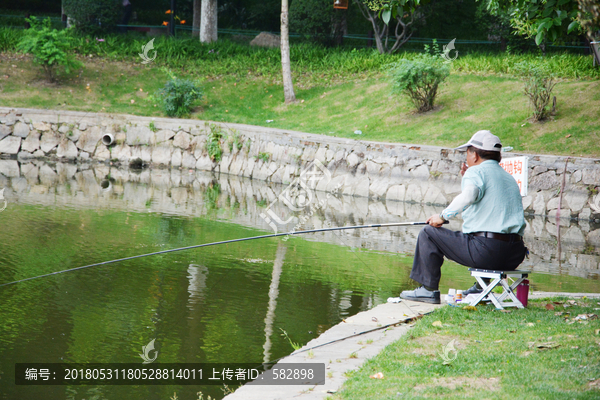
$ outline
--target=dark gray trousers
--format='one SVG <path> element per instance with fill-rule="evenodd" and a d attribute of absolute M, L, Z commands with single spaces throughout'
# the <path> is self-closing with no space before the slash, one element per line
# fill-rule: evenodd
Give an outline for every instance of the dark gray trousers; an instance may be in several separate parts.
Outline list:
<path fill-rule="evenodd" d="M 441 275 L 441 268 L 444 256 L 449 259 L 467 267 L 494 270 L 515 270 L 525 257 L 527 249 L 522 241 L 506 242 L 496 239 L 474 236 L 442 228 L 437 228 L 427 225 L 420 232 L 418 236 L 413 265 L 410 278 L 428 287 L 438 289 Z"/>

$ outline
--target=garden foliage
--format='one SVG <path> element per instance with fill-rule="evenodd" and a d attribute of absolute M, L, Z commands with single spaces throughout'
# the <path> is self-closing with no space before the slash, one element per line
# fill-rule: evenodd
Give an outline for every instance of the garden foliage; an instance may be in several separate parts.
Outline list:
<path fill-rule="evenodd" d="M 122 12 L 122 1 L 116 0 L 63 0 L 64 13 L 68 15 L 72 24 L 80 31 L 89 34 L 101 34 L 115 30 Z"/>
<path fill-rule="evenodd" d="M 177 38 L 157 37 L 154 42 L 155 49 L 160 49 L 154 65 L 197 72 L 203 76 L 218 79 L 223 75 L 234 75 L 238 77 L 254 76 L 275 79 L 281 76 L 280 48 L 262 48 L 242 44 L 222 38 L 216 43 L 204 44 L 193 38 Z M 306 81 L 327 85 L 334 79 L 341 77 L 346 80 L 359 74 L 363 77 L 379 75 L 383 70 L 389 70 L 389 63 L 403 59 L 414 59 L 417 55 L 413 50 L 384 56 L 369 48 L 326 47 L 310 43 L 297 43 L 290 48 L 294 71 Z M 539 58 L 537 54 L 516 52 L 509 54 L 472 51 L 462 51 L 462 43 L 460 55 L 452 64 L 453 70 L 468 73 L 501 74 L 514 74 L 514 65 L 522 60 L 538 64 L 546 64 L 557 77 L 573 79 L 589 78 L 594 79 L 600 78 L 600 69 L 593 67 L 591 56 L 570 53 L 549 48 L 544 58 Z M 93 36 L 73 35 L 72 51 L 77 54 L 98 56 L 106 60 L 140 63 L 139 50 L 148 43 L 148 38 L 129 34 L 125 35 L 106 35 L 99 41 Z M 23 31 L 0 27 L 0 52 L 13 52 Z"/>
<path fill-rule="evenodd" d="M 439 86 L 449 76 L 450 68 L 443 60 L 438 53 L 436 45 L 433 55 L 428 52 L 417 55 L 413 60 L 403 59 L 391 65 L 390 72 L 394 92 L 408 95 L 415 106 L 418 112 L 425 112 L 433 109 L 435 100 Z"/>
<path fill-rule="evenodd" d="M 550 110 L 548 105 L 552 96 L 552 91 L 556 83 L 555 77 L 545 65 L 535 65 L 527 62 L 523 62 L 516 65 L 516 67 L 524 81 L 524 92 L 529 98 L 533 111 L 533 120 L 540 121 L 548 117 Z"/>
<path fill-rule="evenodd" d="M 296 32 L 316 42 L 328 44 L 331 38 L 333 27 L 332 28 L 333 8 L 330 1 L 324 0 L 305 0 L 301 1 L 295 1 L 290 4 L 290 28 L 292 32 Z"/>
<path fill-rule="evenodd" d="M 221 145 L 221 141 L 223 138 L 223 134 L 222 130 L 220 126 L 211 124 L 207 138 L 206 144 L 205 144 L 207 152 L 212 161 L 217 162 L 221 161 L 223 151 Z"/>
<path fill-rule="evenodd" d="M 512 28 L 518 33 L 530 37 L 534 37 L 536 44 L 540 45 L 545 39 L 553 43 L 558 43 L 564 41 L 568 34 L 577 33 L 581 27 L 581 22 L 578 16 L 578 0 L 484 0 L 487 5 L 490 14 L 495 15 L 504 12 L 510 14 L 510 21 Z"/>
<path fill-rule="evenodd" d="M 27 29 L 18 44 L 18 48 L 23 52 L 32 54 L 36 63 L 41 65 L 48 81 L 54 81 L 56 77 L 56 66 L 62 66 L 68 74 L 73 69 L 80 68 L 83 64 L 77 60 L 70 54 L 71 50 L 71 40 L 68 30 L 59 30 L 51 28 L 51 20 L 48 18 L 40 22 L 36 17 L 32 17 L 26 20 L 31 24 L 31 28 Z"/>
<path fill-rule="evenodd" d="M 188 79 L 182 79 L 172 76 L 171 78 L 165 85 L 163 89 L 159 90 L 158 95 L 161 101 L 164 110 L 167 115 L 173 117 L 181 117 L 189 114 L 194 102 L 202 97 L 202 89 L 196 85 L 196 83 Z"/>
<path fill-rule="evenodd" d="M 9 28 L 3 28 L 5 29 L 0 28 L 0 52 L 1 52 L 18 48 L 18 44 L 22 36 L 22 32 L 23 31 Z"/>

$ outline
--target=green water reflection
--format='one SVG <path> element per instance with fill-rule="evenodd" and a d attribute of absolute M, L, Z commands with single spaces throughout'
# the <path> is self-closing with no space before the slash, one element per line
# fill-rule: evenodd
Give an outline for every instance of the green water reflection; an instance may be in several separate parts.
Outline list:
<path fill-rule="evenodd" d="M 215 398 L 223 398 L 221 387 L 125 386 L 48 386 L 26 387 L 14 385 L 14 363 L 19 362 L 139 362 L 143 346 L 155 338 L 159 362 L 260 362 L 277 359 L 292 352 L 291 344 L 280 334 L 283 328 L 295 342 L 304 344 L 348 316 L 369 308 L 413 285 L 408 276 L 412 259 L 404 255 L 352 249 L 345 246 L 293 238 L 285 242 L 279 239 L 266 239 L 178 252 L 86 269 L 0 288 L 0 399 L 170 399 L 176 391 L 179 399 L 196 399 L 198 390 Z M 64 208 L 14 204 L 0 215 L 0 283 L 103 261 L 178 247 L 257 235 L 266 233 L 207 218 L 186 218 L 150 213 Z M 539 290 L 571 290 L 600 292 L 599 282 L 574 277 L 536 274 L 532 279 Z M 441 289 L 467 287 L 472 283 L 466 268 L 448 264 L 445 268 Z"/>
<path fill-rule="evenodd" d="M 285 242 L 276 239 L 241 243 L 161 255 L 77 271 L 0 288 L 0 368 L 2 380 L 2 398 L 146 398 L 167 399 L 177 390 L 179 398 L 193 398 L 198 390 L 215 397 L 223 397 L 219 387 L 123 387 L 119 386 L 89 387 L 17 387 L 13 384 L 14 362 L 138 362 L 142 347 L 155 337 L 160 362 L 260 362 L 285 356 L 294 349 L 280 334 L 283 328 L 295 342 L 305 343 L 341 320 L 379 302 L 406 278 L 407 260 L 398 256 L 370 253 L 353 253 L 346 247 L 294 239 Z M 107 260 L 172 248 L 264 233 L 209 219 L 172 217 L 159 214 L 63 209 L 24 205 L 16 205 L 3 213 L 0 234 L 0 283 Z M 275 257 L 281 247 L 285 251 L 267 338 L 265 333 Z"/>

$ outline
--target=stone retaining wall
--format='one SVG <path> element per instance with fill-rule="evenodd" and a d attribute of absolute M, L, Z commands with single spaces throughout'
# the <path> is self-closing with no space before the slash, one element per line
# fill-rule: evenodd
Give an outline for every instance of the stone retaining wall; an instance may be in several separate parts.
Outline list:
<path fill-rule="evenodd" d="M 89 163 L 128 163 L 136 158 L 155 166 L 212 171 L 283 184 L 292 182 L 306 166 L 318 159 L 332 173 L 332 179 L 315 188 L 324 192 L 338 186 L 342 194 L 389 201 L 402 201 L 441 205 L 448 204 L 460 191 L 459 169 L 465 154 L 441 147 L 361 141 L 239 124 L 209 123 L 202 121 L 63 111 L 0 108 L 0 156 L 17 158 L 21 162 L 34 158 Z M 527 213 L 553 217 L 558 213 L 560 187 L 565 173 L 565 189 L 562 198 L 560 216 L 589 220 L 600 219 L 600 198 L 597 194 L 600 183 L 600 159 L 570 157 L 565 171 L 566 156 L 529 155 L 529 195 L 522 199 Z M 207 134 L 218 129 L 224 134 L 220 144 L 224 154 L 219 162 L 213 162 L 206 149 Z M 100 141 L 105 133 L 112 133 L 116 143 L 108 147 Z M 505 153 L 504 158 L 523 154 Z"/>

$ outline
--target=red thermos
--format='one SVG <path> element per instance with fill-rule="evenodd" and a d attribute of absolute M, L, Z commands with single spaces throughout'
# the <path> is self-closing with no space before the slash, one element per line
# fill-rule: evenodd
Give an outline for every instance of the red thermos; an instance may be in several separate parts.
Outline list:
<path fill-rule="evenodd" d="M 527 307 L 528 298 L 529 290 L 529 281 L 528 279 L 524 279 L 517 287 L 517 292 L 516 296 L 518 300 L 522 303 L 524 307 Z"/>

